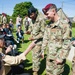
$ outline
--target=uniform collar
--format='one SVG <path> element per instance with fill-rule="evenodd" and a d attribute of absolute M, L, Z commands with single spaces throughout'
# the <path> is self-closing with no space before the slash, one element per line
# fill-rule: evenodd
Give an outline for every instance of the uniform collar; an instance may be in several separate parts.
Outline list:
<path fill-rule="evenodd" d="M 39 14 L 39 12 L 36 19 L 36 22 L 38 22 L 40 17 Z"/>
<path fill-rule="evenodd" d="M 33 20 L 32 19 L 33 23 L 38 22 L 40 17 L 39 13 L 38 13 L 35 21 Z"/>
<path fill-rule="evenodd" d="M 50 25 L 51 28 L 57 27 L 59 25 L 60 19 L 60 17 L 58 20 Z"/>

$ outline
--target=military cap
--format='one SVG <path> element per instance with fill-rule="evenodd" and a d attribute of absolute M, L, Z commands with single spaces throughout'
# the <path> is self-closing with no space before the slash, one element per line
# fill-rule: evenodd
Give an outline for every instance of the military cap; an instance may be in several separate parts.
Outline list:
<path fill-rule="evenodd" d="M 4 13 L 1 14 L 4 16 L 6 16 L 6 14 Z"/>
<path fill-rule="evenodd" d="M 30 17 L 31 12 L 32 13 L 34 13 L 38 10 L 32 6 L 28 9 L 28 16 Z"/>
<path fill-rule="evenodd" d="M 53 4 L 47 4 L 42 10 L 45 15 L 46 13 L 50 8 Z"/>
<path fill-rule="evenodd" d="M 6 35 L 2 34 L 0 35 L 0 39 L 4 38 L 5 36 Z"/>

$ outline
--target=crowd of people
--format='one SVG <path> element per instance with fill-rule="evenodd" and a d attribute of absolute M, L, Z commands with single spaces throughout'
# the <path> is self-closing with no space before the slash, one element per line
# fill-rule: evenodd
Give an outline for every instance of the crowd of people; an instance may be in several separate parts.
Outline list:
<path fill-rule="evenodd" d="M 40 67 L 41 60 L 40 62 L 41 56 L 44 60 L 44 55 L 45 49 L 47 53 L 45 54 L 47 55 L 46 60 L 46 75 L 62 75 L 63 71 L 64 73 L 64 68 L 66 61 L 67 58 L 71 49 L 72 44 L 74 47 L 75 45 L 75 40 L 71 41 L 72 35 L 72 28 L 68 20 L 66 18 L 66 21 L 59 16 L 57 12 L 58 10 L 56 5 L 51 3 L 47 5 L 42 9 L 44 16 L 45 14 L 45 18 L 40 17 L 40 15 L 38 11 L 35 7 L 31 6 L 28 10 L 28 16 L 27 14 L 23 20 L 23 24 L 25 29 L 23 31 L 22 28 L 22 19 L 19 14 L 18 17 L 16 19 L 16 33 L 17 39 L 13 36 L 12 31 L 14 28 L 13 22 L 11 18 L 10 21 L 7 25 L 7 21 L 6 16 L 3 12 L 4 19 L 0 22 L 2 23 L 0 26 L 0 75 L 6 75 L 8 74 L 10 70 L 12 65 L 17 65 L 26 60 L 26 56 L 32 49 L 32 67 L 33 75 L 40 75 L 38 74 Z M 16 55 L 17 44 L 14 43 L 20 43 L 21 39 L 23 44 L 24 43 L 24 34 L 30 34 L 30 36 L 28 40 L 32 41 L 31 43 L 26 50 L 22 53 L 18 55 Z M 70 75 L 75 75 L 75 69 L 74 71 L 75 65 L 75 55 L 72 62 L 72 74 Z M 50 22 L 47 26 L 46 19 L 50 21 Z"/>

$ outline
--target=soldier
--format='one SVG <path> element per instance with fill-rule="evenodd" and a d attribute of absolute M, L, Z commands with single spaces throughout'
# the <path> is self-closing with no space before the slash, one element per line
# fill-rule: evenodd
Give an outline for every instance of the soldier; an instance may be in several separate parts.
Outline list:
<path fill-rule="evenodd" d="M 29 16 L 28 18 L 27 14 L 23 20 L 23 24 L 25 29 L 25 33 L 28 29 L 30 21 L 29 20 Z"/>
<path fill-rule="evenodd" d="M 4 15 L 0 14 L 0 24 L 3 24 L 3 16 Z"/>
<path fill-rule="evenodd" d="M 38 75 L 38 73 L 40 66 L 39 67 L 40 63 L 40 55 L 42 42 L 43 34 L 44 33 L 45 21 L 41 18 L 39 13 L 36 8 L 34 8 L 33 6 L 29 8 L 28 11 L 28 15 L 31 19 L 31 24 L 30 22 L 29 30 L 25 33 L 30 34 L 31 32 L 31 38 L 30 36 L 29 40 L 34 41 L 36 40 L 35 44 L 36 42 L 36 44 L 32 51 L 32 55 L 33 67 L 33 75 Z"/>
<path fill-rule="evenodd" d="M 26 60 L 26 55 L 30 52 L 32 48 L 32 44 L 35 44 L 32 42 L 29 46 L 24 52 L 19 55 L 15 56 L 6 55 L 3 53 L 3 49 L 5 45 L 4 36 L 5 35 L 0 35 L 0 75 L 7 75 L 8 73 L 11 69 L 11 65 L 17 65 L 21 63 L 22 61 Z M 8 48 L 11 49 L 11 47 Z"/>
<path fill-rule="evenodd" d="M 5 24 L 7 23 L 7 18 L 5 13 L 2 13 L 3 17 L 2 19 L 2 23 Z"/>
<path fill-rule="evenodd" d="M 45 14 L 48 19 L 52 21 L 51 22 L 50 26 L 46 27 L 45 32 L 43 38 L 42 51 L 42 55 L 44 55 L 44 51 L 46 48 L 47 47 L 48 47 L 47 50 L 48 48 L 47 52 L 46 67 L 46 75 L 62 75 L 62 73 L 64 70 L 64 63 L 65 65 L 66 58 L 69 52 L 71 47 L 70 44 L 71 44 L 70 39 L 71 39 L 70 32 L 71 28 L 70 30 L 70 24 L 69 26 L 68 22 L 66 22 L 59 17 L 57 13 L 57 8 L 55 4 L 49 4 L 45 6 L 46 7 L 42 9 L 44 14 Z"/>
<path fill-rule="evenodd" d="M 16 19 L 16 31 L 18 27 L 18 25 L 22 25 L 21 24 L 22 19 L 19 14 Z"/>

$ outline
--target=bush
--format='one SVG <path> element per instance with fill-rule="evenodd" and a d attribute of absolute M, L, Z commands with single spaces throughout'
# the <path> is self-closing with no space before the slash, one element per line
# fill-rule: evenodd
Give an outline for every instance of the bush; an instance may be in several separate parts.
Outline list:
<path fill-rule="evenodd" d="M 75 27 L 75 23 L 72 23 L 72 27 Z"/>

